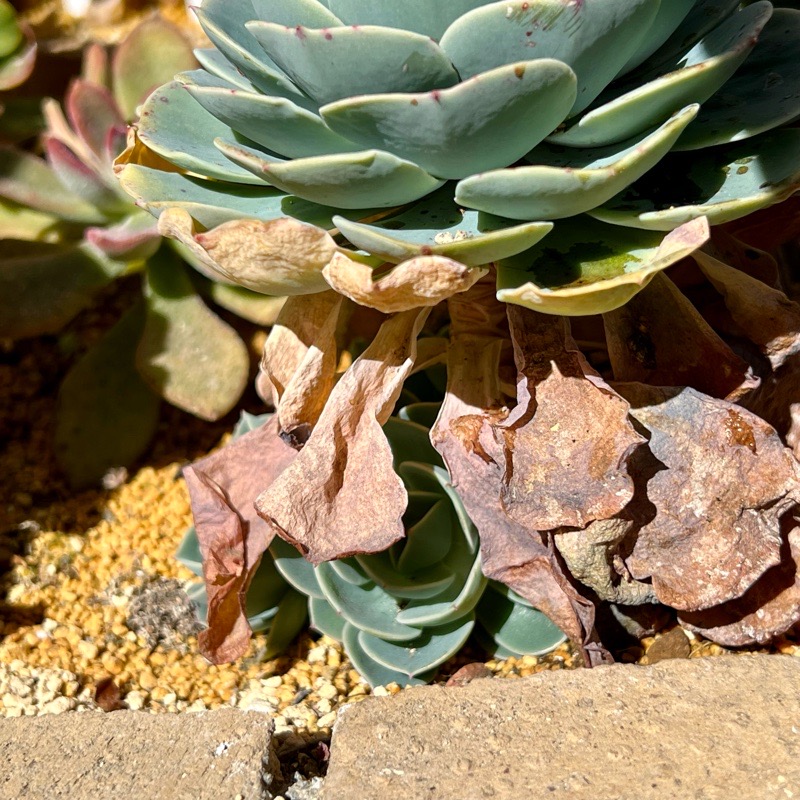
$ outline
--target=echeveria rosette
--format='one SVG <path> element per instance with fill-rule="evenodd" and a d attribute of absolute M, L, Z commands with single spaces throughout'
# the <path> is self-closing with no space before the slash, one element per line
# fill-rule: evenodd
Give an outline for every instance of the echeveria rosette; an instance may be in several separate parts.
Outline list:
<path fill-rule="evenodd" d="M 439 408 L 437 403 L 420 403 L 403 408 L 383 426 L 395 457 L 395 468 L 408 490 L 409 502 L 404 519 L 406 538 L 382 553 L 354 556 L 313 566 L 291 545 L 276 537 L 263 557 L 248 587 L 246 606 L 247 620 L 254 633 L 267 633 L 266 659 L 277 655 L 305 625 L 307 606 L 313 628 L 341 642 L 354 667 L 372 686 L 393 683 L 407 685 L 428 682 L 441 664 L 456 654 L 473 632 L 488 652 L 504 657 L 547 653 L 564 640 L 564 635 L 544 615 L 506 587 L 486 579 L 481 570 L 478 535 L 429 440 L 427 431 Z M 190 530 L 181 546 L 177 557 L 199 575 L 203 575 L 196 531 Z M 245 415 L 234 433 L 234 437 L 270 419 Z M 207 602 L 203 583 L 189 589 L 203 617 Z"/>
<path fill-rule="evenodd" d="M 310 224 L 341 235 L 338 271 L 330 270 L 331 250 L 321 247 L 313 258 L 302 257 L 304 235 L 283 254 L 307 278 L 287 280 L 287 294 L 320 291 L 325 281 L 361 304 L 377 306 L 382 268 L 374 292 L 354 290 L 341 262 L 355 251 L 369 253 L 368 268 L 414 261 L 406 276 L 405 305 L 415 302 L 413 287 L 438 266 L 415 261 L 434 252 L 472 268 L 499 261 L 503 299 L 555 314 L 589 314 L 612 310 L 675 260 L 640 257 L 658 248 L 659 240 L 619 237 L 608 224 L 666 232 L 678 229 L 685 243 L 696 248 L 706 241 L 701 229 L 682 227 L 701 216 L 721 224 L 785 199 L 800 186 L 800 131 L 789 125 L 800 113 L 800 73 L 794 53 L 800 30 L 800 11 L 761 2 L 626 0 L 459 2 L 440 10 L 423 1 L 402 4 L 300 0 L 264 3 L 247 0 L 210 0 L 196 13 L 215 48 L 197 52 L 203 69 L 180 74 L 149 99 L 137 129 L 140 142 L 187 174 L 170 174 L 147 166 L 135 151 L 119 161 L 122 184 L 161 220 L 163 230 L 205 253 L 211 268 L 252 288 L 272 291 L 283 270 L 270 251 L 260 258 L 256 276 L 216 240 L 246 242 L 250 255 L 259 256 L 263 240 L 235 220 L 260 220 L 265 229 L 288 217 L 297 231 Z M 560 270 L 538 267 L 553 222 L 556 229 L 587 227 L 579 250 L 558 248 Z M 592 214 L 606 225 L 587 225 L 580 214 Z M 565 305 L 561 293 L 581 288 Z M 441 286 L 440 295 L 467 287 Z M 628 291 L 612 290 L 621 281 Z"/>
<path fill-rule="evenodd" d="M 281 301 L 252 296 L 240 287 L 217 285 L 188 269 L 179 245 L 162 237 L 150 213 L 137 208 L 113 176 L 113 161 L 126 146 L 127 127 L 142 99 L 176 70 L 196 64 L 191 47 L 177 28 L 156 16 L 134 29 L 110 58 L 98 45 L 86 50 L 82 75 L 71 83 L 62 108 L 54 99 L 43 102 L 47 127 L 43 139 L 45 158 L 11 147 L 0 149 L 0 336 L 13 339 L 56 333 L 90 303 L 100 290 L 119 277 L 141 273 L 144 299 L 70 371 L 62 386 L 56 435 L 58 455 L 75 486 L 93 485 L 112 467 L 129 465 L 144 450 L 156 428 L 160 398 L 205 419 L 216 419 L 231 410 L 246 385 L 250 364 L 247 348 L 236 332 L 207 306 L 203 297 L 254 321 L 269 324 Z M 198 366 L 207 357 L 222 365 L 211 374 Z"/>

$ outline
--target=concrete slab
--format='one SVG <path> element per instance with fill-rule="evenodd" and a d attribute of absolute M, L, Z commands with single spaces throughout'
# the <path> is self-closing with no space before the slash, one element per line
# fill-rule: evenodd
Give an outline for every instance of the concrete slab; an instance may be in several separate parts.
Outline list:
<path fill-rule="evenodd" d="M 274 725 L 268 715 L 231 709 L 183 714 L 150 714 L 141 712 L 77 713 L 0 720 L 0 799 L 5 800 L 173 800 L 261 800 L 267 796 L 270 771 L 276 767 L 271 744 Z"/>
<path fill-rule="evenodd" d="M 344 709 L 334 729 L 329 770 L 322 793 L 323 800 L 388 800 L 480 800 L 584 798 L 588 800 L 706 800 L 800 798 L 800 659 L 773 655 L 671 660 L 649 667 L 616 665 L 589 670 L 549 672 L 516 681 L 480 679 L 458 688 L 426 687 L 411 689 L 394 697 L 369 699 Z"/>

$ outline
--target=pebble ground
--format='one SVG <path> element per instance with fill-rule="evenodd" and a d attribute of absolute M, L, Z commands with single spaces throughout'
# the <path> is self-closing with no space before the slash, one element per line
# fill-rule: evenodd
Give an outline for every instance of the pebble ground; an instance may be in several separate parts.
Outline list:
<path fill-rule="evenodd" d="M 157 442 L 144 465 L 129 476 L 113 476 L 115 487 L 72 494 L 59 476 L 50 447 L 58 383 L 74 357 L 95 340 L 131 294 L 124 288 L 108 293 L 98 311 L 85 312 L 64 334 L 12 345 L 0 343 L 0 408 L 9 410 L 0 417 L 0 589 L 0 717 L 99 709 L 109 701 L 97 702 L 97 685 L 112 680 L 118 706 L 160 713 L 211 709 L 227 704 L 264 710 L 275 716 L 278 732 L 317 736 L 328 733 L 340 705 L 374 694 L 397 693 L 397 685 L 370 690 L 351 666 L 338 643 L 325 637 L 302 636 L 284 657 L 266 662 L 258 657 L 264 640 L 256 636 L 248 654 L 235 664 L 214 667 L 198 654 L 192 620 L 180 611 L 181 589 L 195 577 L 174 560 L 174 553 L 191 520 L 187 493 L 179 468 L 223 441 L 234 420 L 205 424 L 166 406 Z M 547 656 L 484 662 L 493 674 L 509 678 L 577 666 L 577 657 L 566 643 Z M 468 663 L 486 660 L 481 651 L 468 649 L 441 669 L 442 681 Z M 684 656 L 697 657 L 724 653 L 719 646 L 691 637 Z M 158 598 L 171 598 L 164 620 L 142 614 L 142 609 L 158 607 Z M 657 636 L 630 653 L 628 660 L 646 662 Z M 800 647 L 785 639 L 775 649 L 800 656 Z"/>

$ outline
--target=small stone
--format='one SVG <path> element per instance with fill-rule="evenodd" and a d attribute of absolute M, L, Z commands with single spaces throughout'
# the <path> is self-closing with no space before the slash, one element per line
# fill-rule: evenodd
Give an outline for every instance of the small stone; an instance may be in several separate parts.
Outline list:
<path fill-rule="evenodd" d="M 39 714 L 60 714 L 72 710 L 76 707 L 76 703 L 73 698 L 63 697 L 59 697 L 45 704 L 40 709 Z"/>
<path fill-rule="evenodd" d="M 337 712 L 332 712 L 319 718 L 317 724 L 319 728 L 329 728 L 333 726 L 336 720 L 337 716 Z"/>
<path fill-rule="evenodd" d="M 646 652 L 647 664 L 652 665 L 661 661 L 672 659 L 685 659 L 690 657 L 691 651 L 691 644 L 681 627 L 677 627 L 656 639 Z"/>
<path fill-rule="evenodd" d="M 276 688 L 281 686 L 283 681 L 282 677 L 279 675 L 275 675 L 262 681 L 262 686 L 269 688 Z"/>
<path fill-rule="evenodd" d="M 79 656 L 87 661 L 93 661 L 98 657 L 99 649 L 94 643 L 84 640 L 78 643 L 77 651 Z"/>
<path fill-rule="evenodd" d="M 141 710 L 145 704 L 145 694 L 136 690 L 128 692 L 125 696 L 124 701 L 129 710 L 136 711 Z"/>
<path fill-rule="evenodd" d="M 331 683 L 327 683 L 321 686 L 317 692 L 318 697 L 322 699 L 331 701 L 338 697 L 338 692 L 335 686 Z"/>

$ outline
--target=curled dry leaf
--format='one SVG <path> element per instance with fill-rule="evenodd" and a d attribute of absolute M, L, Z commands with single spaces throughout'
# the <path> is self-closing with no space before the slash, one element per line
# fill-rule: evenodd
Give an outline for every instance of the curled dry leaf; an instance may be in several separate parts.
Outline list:
<path fill-rule="evenodd" d="M 157 154 L 142 143 L 138 136 L 135 126 L 127 128 L 126 141 L 126 148 L 114 159 L 114 172 L 119 174 L 127 164 L 144 166 L 161 171 L 176 173 L 185 172 L 181 168 L 173 164 Z M 53 130 L 55 125 L 56 134 L 63 139 L 63 134 L 74 136 L 66 124 L 60 124 L 58 118 L 52 119 L 48 116 L 48 129 Z M 60 107 L 54 102 L 53 115 L 60 111 Z M 45 108 L 46 113 L 50 107 Z"/>
<path fill-rule="evenodd" d="M 260 293 L 276 295 L 301 295 L 322 291 L 328 288 L 321 271 L 335 254 L 336 247 L 330 235 L 320 228 L 289 218 L 281 218 L 267 222 L 245 219 L 226 222 L 204 233 L 195 232 L 194 220 L 184 209 L 170 208 L 163 211 L 159 219 L 159 230 L 161 234 L 177 240 L 187 247 L 193 256 L 214 276 L 218 276 Z"/>
<path fill-rule="evenodd" d="M 282 538 L 296 546 L 315 564 L 360 553 L 382 552 L 405 535 L 402 517 L 407 505 L 407 493 L 399 476 L 394 472 L 392 452 L 381 426 L 387 421 L 415 362 L 417 338 L 429 310 L 415 310 L 399 314 L 385 321 L 374 340 L 337 383 L 309 439 L 292 465 L 258 497 L 256 504 L 259 513 Z"/>
<path fill-rule="evenodd" d="M 214 663 L 227 663 L 246 653 L 251 634 L 245 611 L 246 592 L 261 558 L 273 538 L 272 530 L 257 514 L 253 505 L 254 498 L 292 463 L 298 453 L 278 436 L 278 419 L 273 416 L 268 423 L 229 443 L 226 447 L 186 468 L 184 472 L 190 495 L 194 519 L 203 560 L 204 577 L 208 596 L 208 629 L 199 635 L 200 651 Z"/>
<path fill-rule="evenodd" d="M 656 275 L 648 286 L 621 308 L 604 315 L 609 356 L 616 380 L 627 382 L 636 381 L 658 386 L 690 386 L 706 394 L 736 401 L 757 387 L 759 382 L 749 365 L 720 338 L 669 278 L 664 275 Z"/>
<path fill-rule="evenodd" d="M 747 408 L 769 422 L 783 435 L 794 450 L 795 456 L 800 459 L 800 305 L 790 300 L 780 291 L 765 285 L 747 274 L 701 252 L 694 256 L 702 271 L 722 296 L 726 306 L 735 322 L 768 360 L 772 371 L 762 379 L 762 386 L 744 401 Z"/>
<path fill-rule="evenodd" d="M 783 525 L 794 528 L 787 535 L 782 547 L 780 563 L 770 569 L 741 597 L 717 607 L 699 612 L 685 612 L 679 616 L 681 624 L 713 641 L 728 647 L 737 647 L 766 644 L 787 631 L 800 621 L 800 527 L 796 527 L 791 515 L 787 515 Z"/>
<path fill-rule="evenodd" d="M 503 425 L 506 471 L 501 497 L 506 514 L 530 530 L 545 531 L 563 527 L 583 528 L 595 520 L 608 519 L 621 511 L 633 497 L 634 484 L 627 468 L 631 453 L 645 441 L 635 430 L 628 416 L 629 405 L 591 369 L 571 339 L 567 319 L 543 314 L 516 306 L 508 306 L 508 316 L 518 372 L 517 405 Z"/>
<path fill-rule="evenodd" d="M 696 611 L 725 603 L 743 595 L 764 572 L 780 562 L 780 518 L 800 497 L 800 467 L 770 425 L 741 407 L 702 394 L 692 389 L 660 389 L 636 383 L 614 386 L 632 403 L 632 415 L 650 431 L 649 449 L 663 466 L 647 482 L 647 496 L 658 512 L 639 530 L 633 552 L 625 562 L 636 580 L 651 579 L 658 601 L 683 611 Z"/>
<path fill-rule="evenodd" d="M 505 338 L 497 335 L 504 309 L 487 290 L 487 281 L 483 281 L 467 293 L 451 298 L 451 344 L 448 356 L 448 386 L 441 412 L 431 433 L 431 440 L 444 459 L 452 480 L 481 536 L 481 556 L 484 574 L 505 583 L 550 617 L 581 649 L 587 664 L 598 664 L 612 659 L 598 643 L 594 626 L 595 610 L 593 602 L 581 595 L 565 572 L 550 535 L 526 528 L 507 514 L 501 500 L 509 454 L 501 425 L 507 414 L 500 389 L 499 364 Z"/>
<path fill-rule="evenodd" d="M 337 365 L 336 331 L 342 300 L 341 296 L 330 290 L 302 298 L 288 298 L 267 338 L 260 369 L 271 387 L 273 405 L 278 409 L 280 431 L 298 436 L 304 442 L 319 418 L 334 384 Z"/>
<path fill-rule="evenodd" d="M 421 307 L 433 306 L 453 295 L 467 290 L 486 274 L 487 270 L 479 268 L 470 268 L 454 260 L 439 256 L 420 256 L 401 263 L 385 274 L 338 252 L 333 257 L 323 271 L 325 278 L 334 289 L 357 303 L 377 309 L 385 313 L 394 313 Z"/>

